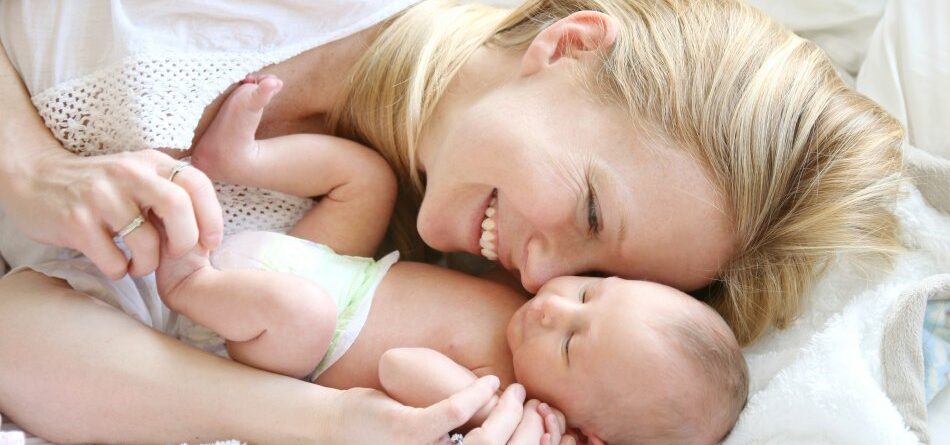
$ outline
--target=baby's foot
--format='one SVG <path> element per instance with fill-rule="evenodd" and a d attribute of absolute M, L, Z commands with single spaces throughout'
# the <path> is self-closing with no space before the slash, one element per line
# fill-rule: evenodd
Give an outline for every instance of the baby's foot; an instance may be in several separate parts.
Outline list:
<path fill-rule="evenodd" d="M 248 168 L 252 168 L 258 149 L 255 134 L 265 107 L 282 87 L 282 81 L 276 77 L 271 75 L 256 77 L 249 75 L 228 97 L 218 111 L 215 117 L 196 145 L 192 155 L 192 164 L 203 171 L 213 180 L 233 183 L 240 179 Z"/>
<path fill-rule="evenodd" d="M 167 240 L 162 232 L 161 235 L 160 262 L 155 272 L 156 286 L 162 301 L 170 308 L 178 312 L 186 312 L 183 308 L 190 293 L 187 284 L 199 274 L 204 273 L 214 273 L 215 269 L 211 265 L 208 251 L 198 243 L 192 250 L 177 258 L 173 257 L 167 249 Z"/>

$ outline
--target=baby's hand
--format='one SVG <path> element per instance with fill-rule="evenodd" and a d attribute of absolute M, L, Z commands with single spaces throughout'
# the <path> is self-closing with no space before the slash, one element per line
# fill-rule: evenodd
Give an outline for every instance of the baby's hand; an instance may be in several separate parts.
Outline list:
<path fill-rule="evenodd" d="M 569 435 L 565 435 L 566 429 L 566 419 L 563 413 L 556 409 L 545 403 L 539 403 L 537 410 L 543 420 L 545 431 L 541 439 L 541 445 L 573 445 L 576 443 L 573 437 Z"/>

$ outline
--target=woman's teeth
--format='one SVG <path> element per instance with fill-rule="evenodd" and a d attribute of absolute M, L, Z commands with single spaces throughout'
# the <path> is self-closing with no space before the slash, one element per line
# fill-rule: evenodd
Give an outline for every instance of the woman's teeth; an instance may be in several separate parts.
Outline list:
<path fill-rule="evenodd" d="M 485 216 L 481 225 L 482 231 L 479 243 L 481 248 L 481 254 L 487 259 L 493 261 L 497 260 L 497 230 L 494 218 L 496 212 L 497 196 L 492 198 L 485 212 Z"/>

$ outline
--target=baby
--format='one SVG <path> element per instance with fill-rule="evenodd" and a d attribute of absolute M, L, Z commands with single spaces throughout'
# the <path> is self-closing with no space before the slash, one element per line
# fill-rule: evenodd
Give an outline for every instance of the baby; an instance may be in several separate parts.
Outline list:
<path fill-rule="evenodd" d="M 395 185 L 391 172 L 375 177 L 386 164 L 366 147 L 329 136 L 299 135 L 256 141 L 253 135 L 264 107 L 282 86 L 279 80 L 268 76 L 246 80 L 230 96 L 194 149 L 193 162 L 215 180 L 255 185 L 298 196 L 321 196 L 320 200 L 287 235 L 265 232 L 244 232 L 228 237 L 213 254 L 197 250 L 177 259 L 163 253 L 157 277 L 160 295 L 169 307 L 222 336 L 231 358 L 249 365 L 336 388 L 367 387 L 382 390 L 407 405 L 427 406 L 460 390 L 482 375 L 498 375 L 504 385 L 521 382 L 530 397 L 543 400 L 564 413 L 569 426 L 592 443 L 659 443 L 702 444 L 719 442 L 735 423 L 747 395 L 747 369 L 731 331 L 713 309 L 675 289 L 653 283 L 612 278 L 562 277 L 548 281 L 530 301 L 502 285 L 427 264 L 396 263 L 394 253 L 377 262 L 367 257 L 375 249 L 390 214 Z M 497 398 L 472 421 L 478 425 Z"/>

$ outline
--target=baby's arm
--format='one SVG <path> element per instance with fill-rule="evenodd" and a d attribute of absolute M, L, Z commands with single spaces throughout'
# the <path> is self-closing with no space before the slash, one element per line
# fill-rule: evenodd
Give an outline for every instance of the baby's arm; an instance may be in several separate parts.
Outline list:
<path fill-rule="evenodd" d="M 252 167 L 241 177 L 244 184 L 302 197 L 321 197 L 314 207 L 295 224 L 290 235 L 327 245 L 340 254 L 372 257 L 386 232 L 396 197 L 396 180 L 393 172 L 380 156 L 368 148 L 348 140 L 324 135 L 298 134 L 259 141 L 260 149 Z"/>
<path fill-rule="evenodd" d="M 395 348 L 387 351 L 381 356 L 379 366 L 379 376 L 381 385 L 392 398 L 408 406 L 423 407 L 428 406 L 449 396 L 468 386 L 478 378 L 476 374 L 439 352 L 428 348 Z M 480 425 L 499 401 L 497 395 L 470 419 L 469 427 Z"/>
<path fill-rule="evenodd" d="M 222 106 L 214 120 L 196 144 L 192 162 L 213 180 L 262 188 L 300 197 L 321 197 L 318 203 L 291 229 L 291 235 L 328 245 L 340 254 L 372 256 L 385 234 L 396 198 L 396 176 L 381 156 L 369 148 L 349 140 L 326 135 L 300 134 L 257 140 L 254 135 L 264 107 L 280 88 L 280 81 L 272 76 L 259 79 L 250 79 L 236 89 Z"/>

